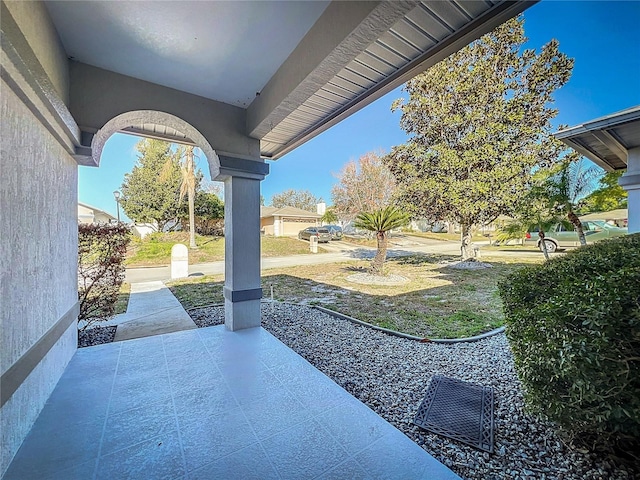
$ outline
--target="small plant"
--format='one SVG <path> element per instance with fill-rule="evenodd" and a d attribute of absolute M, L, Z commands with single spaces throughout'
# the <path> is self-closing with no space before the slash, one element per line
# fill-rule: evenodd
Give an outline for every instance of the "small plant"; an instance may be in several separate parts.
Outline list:
<path fill-rule="evenodd" d="M 640 306 L 640 233 L 581 247 L 563 257 L 551 260 L 542 265 L 525 267 L 500 282 L 499 287 L 505 310 L 508 336 L 514 356 L 516 369 L 524 387 L 527 404 L 534 413 L 540 413 L 554 421 L 573 438 L 588 442 L 592 448 L 615 447 L 618 452 L 638 452 L 640 445 Z"/>
<path fill-rule="evenodd" d="M 119 224 L 79 224 L 78 253 L 78 295 L 80 303 L 80 312 L 77 320 L 83 321 L 80 329 L 84 330 L 97 321 L 106 320 L 114 315 L 116 305 L 125 273 L 124 261 L 127 247 L 131 237 L 129 228 L 120 222 Z"/>

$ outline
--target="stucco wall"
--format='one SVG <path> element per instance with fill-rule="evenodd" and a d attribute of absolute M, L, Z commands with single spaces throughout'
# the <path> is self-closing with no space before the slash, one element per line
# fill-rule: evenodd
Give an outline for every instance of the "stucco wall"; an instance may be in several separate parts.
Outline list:
<path fill-rule="evenodd" d="M 0 368 L 3 374 L 77 302 L 77 166 L 75 162 L 7 85 L 3 80 L 0 86 L 1 141 L 0 162 L 0 223 L 2 227 L 0 254 Z M 0 410 L 1 451 L 0 470 L 2 474 L 39 413 L 77 347 L 77 332 L 74 321 L 43 360 Z"/>
<path fill-rule="evenodd" d="M 67 105 L 69 104 L 69 74 L 67 57 L 54 26 L 43 2 L 25 1 L 5 1 L 6 6 L 22 32 L 26 40 L 41 64 L 49 80 L 52 84 L 61 100 Z"/>

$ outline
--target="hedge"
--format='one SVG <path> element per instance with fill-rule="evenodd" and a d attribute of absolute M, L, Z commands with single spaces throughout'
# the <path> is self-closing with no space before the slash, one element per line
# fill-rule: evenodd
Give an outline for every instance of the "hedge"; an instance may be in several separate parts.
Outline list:
<path fill-rule="evenodd" d="M 526 403 L 531 411 L 542 414 L 556 423 L 573 438 L 588 441 L 593 446 L 626 450 L 638 448 L 640 435 L 640 233 L 585 246 L 539 265 L 526 267 L 512 274 L 499 283 L 499 291 L 503 301 L 507 327 L 506 331 L 514 356 L 516 370 L 523 385 Z"/>
<path fill-rule="evenodd" d="M 125 269 L 124 262 L 127 246 L 131 238 L 130 229 L 122 223 L 117 224 L 79 224 L 78 251 L 78 294 L 80 305 L 80 311 L 78 319 L 82 321 L 82 330 L 97 321 L 110 319 L 114 313 L 119 291 L 125 275 Z"/>

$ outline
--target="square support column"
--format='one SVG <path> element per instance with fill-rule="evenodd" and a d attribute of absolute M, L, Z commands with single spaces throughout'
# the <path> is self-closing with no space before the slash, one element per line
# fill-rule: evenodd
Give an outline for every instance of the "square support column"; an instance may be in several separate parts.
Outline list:
<path fill-rule="evenodd" d="M 627 156 L 627 172 L 619 179 L 619 183 L 628 193 L 628 233 L 636 233 L 640 232 L 640 147 L 628 149 Z"/>
<path fill-rule="evenodd" d="M 232 331 L 261 326 L 260 302 L 262 297 L 260 273 L 261 269 L 260 242 L 260 182 L 268 172 L 268 165 L 262 162 L 224 157 L 219 157 L 221 166 L 217 180 L 225 180 L 225 284 L 224 288 L 225 306 L 225 327 Z"/>

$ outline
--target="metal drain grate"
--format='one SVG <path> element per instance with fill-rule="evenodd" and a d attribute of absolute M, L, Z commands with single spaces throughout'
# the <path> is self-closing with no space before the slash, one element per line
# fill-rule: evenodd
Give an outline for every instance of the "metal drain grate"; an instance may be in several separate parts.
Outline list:
<path fill-rule="evenodd" d="M 493 391 L 492 387 L 486 387 L 436 375 L 432 379 L 414 420 L 415 424 L 431 432 L 451 438 L 488 452 L 493 453 Z"/>

